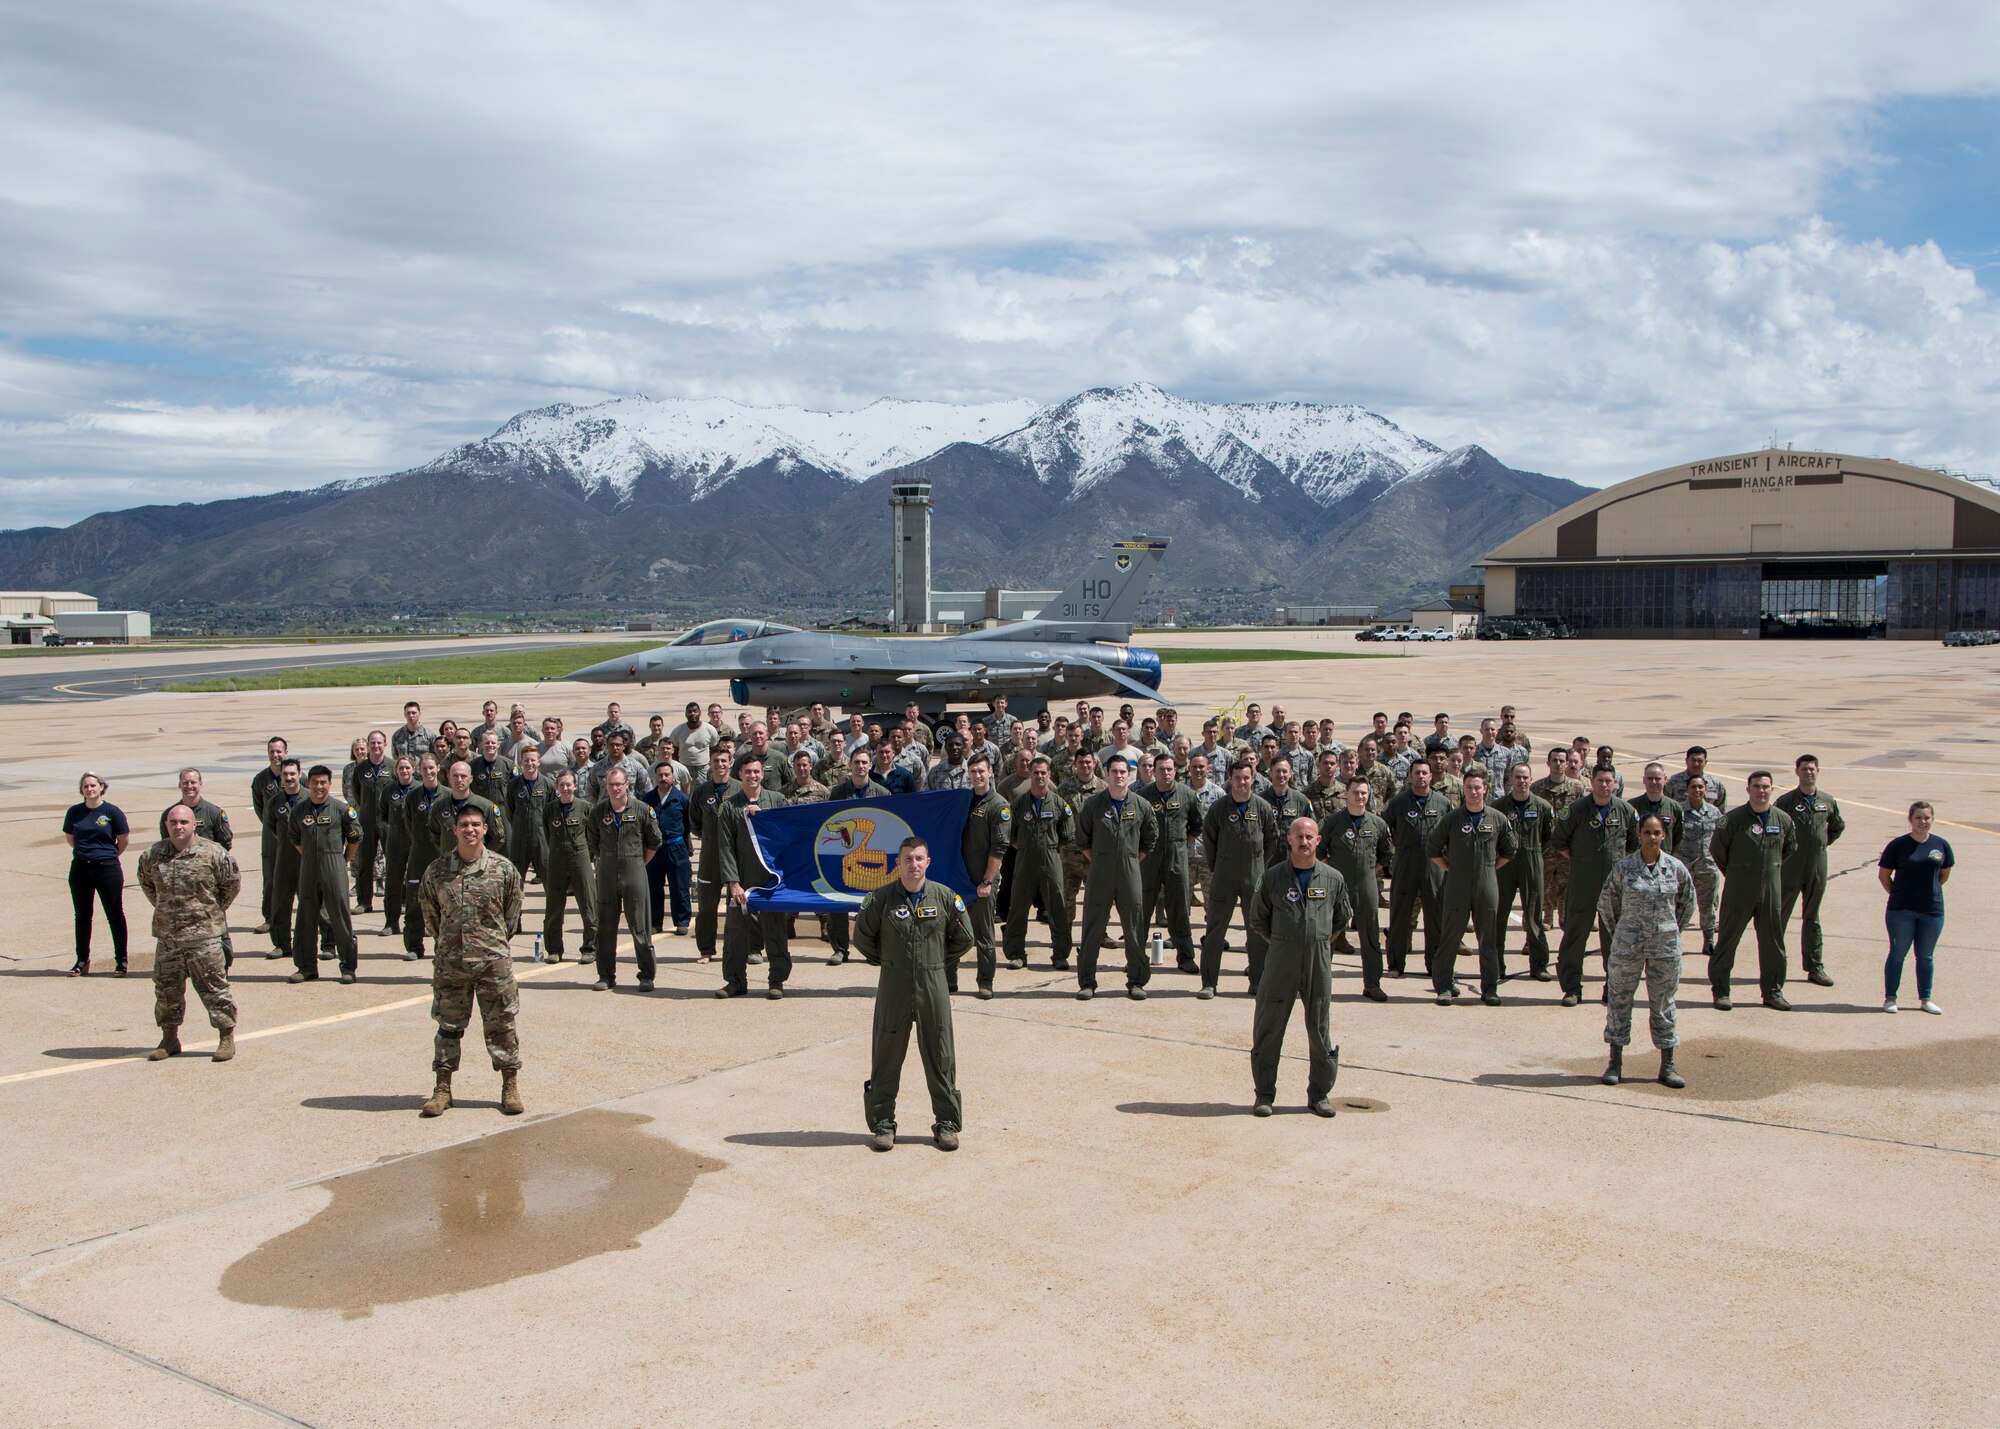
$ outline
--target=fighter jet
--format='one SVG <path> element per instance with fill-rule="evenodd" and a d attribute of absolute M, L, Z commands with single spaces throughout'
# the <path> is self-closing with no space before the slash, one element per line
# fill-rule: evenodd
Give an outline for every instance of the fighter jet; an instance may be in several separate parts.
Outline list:
<path fill-rule="evenodd" d="M 1156 700 L 1163 673 L 1158 653 L 1129 644 L 1136 609 L 1169 542 L 1164 539 L 1136 538 L 1118 542 L 1033 619 L 945 638 L 915 639 L 850 636 L 810 631 L 763 619 L 710 620 L 651 652 L 597 663 L 566 677 L 597 684 L 726 679 L 736 705 L 776 707 L 823 703 L 850 711 L 900 713 L 913 699 L 927 717 L 942 713 L 951 702 L 984 702 L 1004 693 L 1017 714 L 1031 717 L 1051 701 L 1115 696 Z"/>

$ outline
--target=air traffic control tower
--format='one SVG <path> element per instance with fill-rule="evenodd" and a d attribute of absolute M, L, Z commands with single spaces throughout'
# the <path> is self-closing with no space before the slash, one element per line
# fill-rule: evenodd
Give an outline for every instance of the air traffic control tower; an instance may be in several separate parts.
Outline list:
<path fill-rule="evenodd" d="M 931 483 L 925 480 L 892 484 L 890 496 L 893 533 L 893 593 L 891 623 L 893 630 L 926 633 L 930 632 L 931 577 Z"/>

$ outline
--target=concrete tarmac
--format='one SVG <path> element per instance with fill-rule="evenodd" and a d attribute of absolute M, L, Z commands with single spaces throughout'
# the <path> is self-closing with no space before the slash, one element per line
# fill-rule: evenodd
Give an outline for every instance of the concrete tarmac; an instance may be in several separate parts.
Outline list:
<path fill-rule="evenodd" d="M 1077 1422 L 1415 1424 L 1991 1424 L 2000 1172 L 2000 975 L 1988 954 L 2000 898 L 1990 871 L 2000 833 L 2000 652 L 1911 645 L 1581 643 L 1429 646 L 1386 660 L 1167 667 L 1184 719 L 1248 696 L 1360 732 L 1373 709 L 1453 712 L 1455 728 L 1512 701 L 1538 751 L 1581 732 L 1615 746 L 1631 788 L 1644 761 L 1701 741 L 1730 781 L 1812 750 L 1849 819 L 1825 905 L 1830 990 L 1805 984 L 1791 938 L 1793 1013 L 1712 1010 L 1699 955 L 1684 970 L 1682 1093 L 1657 1086 L 1641 1013 L 1625 1086 L 1605 1088 L 1596 960 L 1585 1006 L 1562 1010 L 1555 985 L 1510 980 L 1503 1008 L 1435 1007 L 1420 975 L 1389 983 L 1388 1005 L 1362 1001 L 1357 958 L 1336 959 L 1337 1120 L 1304 1114 L 1303 1026 L 1292 1025 L 1277 1117 L 1249 1117 L 1250 999 L 1194 1000 L 1195 980 L 1163 969 L 1148 1002 L 1078 1001 L 1040 942 L 991 1002 L 955 1001 L 965 1147 L 937 1153 L 915 1052 L 903 1078 L 900 1146 L 881 1156 L 862 1145 L 872 983 L 865 964 L 828 969 L 806 918 L 787 1000 L 714 1001 L 721 974 L 669 934 L 655 994 L 604 993 L 575 965 L 528 962 L 541 899 L 533 887 L 519 953 L 525 1118 L 503 1119 L 477 1030 L 468 1034 L 459 1106 L 435 1121 L 415 1115 L 429 1084 L 428 968 L 361 919 L 361 983 L 290 986 L 256 934 L 257 862 L 246 791 L 270 731 L 331 764 L 366 724 L 394 725 L 403 689 L 134 698 L 18 711 L 0 776 L 8 930 L 0 954 L 0 1399 L 18 1424 L 496 1424 Z M 239 825 L 246 886 L 235 917 L 241 1053 L 221 1066 L 194 999 L 182 1058 L 154 1065 L 146 906 L 128 885 L 134 976 L 74 979 L 61 817 L 83 767 L 105 773 L 143 848 L 183 762 L 199 762 Z M 1914 797 L 1931 799 L 1958 857 L 1931 1018 L 1906 971 L 1900 1016 L 1879 1013 L 1884 936 L 1874 860 Z M 633 721 L 727 694 L 701 685 L 622 690 L 547 684 L 420 691 L 430 720 L 517 698 L 585 729 L 617 694 Z M 1357 649 L 1347 635 L 1283 632 L 1287 645 Z M 1192 632 L 1152 643 L 1276 643 Z M 93 968 L 112 965 L 101 921 Z"/>
<path fill-rule="evenodd" d="M 343 643 L 194 651 L 151 646 L 113 647 L 86 655 L 74 649 L 16 657 L 0 665 L 0 704 L 55 703 L 121 698 L 158 689 L 163 685 L 224 676 L 257 674 L 340 665 L 376 665 L 477 654 L 508 654 L 539 649 L 551 644 L 578 645 L 631 640 L 631 636 L 598 634 L 471 638 L 461 641 L 428 640 L 347 642 Z"/>

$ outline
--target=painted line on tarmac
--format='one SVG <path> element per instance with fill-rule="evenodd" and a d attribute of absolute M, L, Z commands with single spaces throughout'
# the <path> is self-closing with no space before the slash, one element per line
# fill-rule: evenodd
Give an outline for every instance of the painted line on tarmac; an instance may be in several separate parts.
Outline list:
<path fill-rule="evenodd" d="M 89 1331 L 68 1323 L 7 1295 L 0 1295 L 0 1300 L 29 1318 L 68 1333 L 144 1367 L 157 1371 L 242 1408 L 285 1424 L 312 1428 L 311 1423 L 276 1408 L 252 1399 Z"/>
<path fill-rule="evenodd" d="M 345 1022 L 430 1003 L 432 995 L 424 994 L 290 1024 L 238 1033 L 237 1042 L 262 1039 Z M 144 1060 L 148 1053 L 142 1051 L 118 1056 L 79 1061 L 65 1065 L 0 1076 L 0 1086 L 42 1079 Z M 543 963 L 515 972 L 516 982 L 572 965 L 565 963 Z M 214 1043 L 205 1043 L 198 1046 L 185 1046 L 184 1054 L 212 1051 Z"/>

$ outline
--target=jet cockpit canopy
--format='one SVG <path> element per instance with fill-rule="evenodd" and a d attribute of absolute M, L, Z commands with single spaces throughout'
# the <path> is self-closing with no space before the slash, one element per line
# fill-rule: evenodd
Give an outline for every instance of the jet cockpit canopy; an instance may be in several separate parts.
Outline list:
<path fill-rule="evenodd" d="M 671 642 L 670 648 L 681 648 L 724 645 L 789 633 L 798 633 L 798 628 L 780 622 L 751 619 L 718 619 L 703 623 Z"/>

